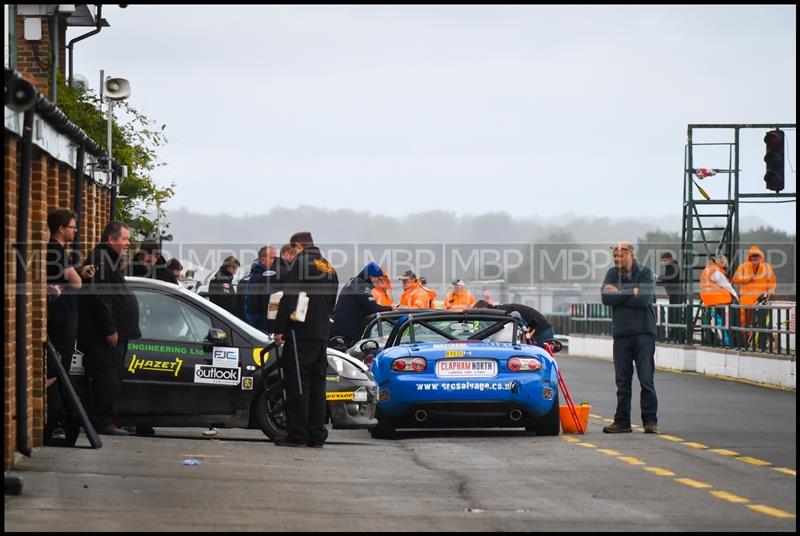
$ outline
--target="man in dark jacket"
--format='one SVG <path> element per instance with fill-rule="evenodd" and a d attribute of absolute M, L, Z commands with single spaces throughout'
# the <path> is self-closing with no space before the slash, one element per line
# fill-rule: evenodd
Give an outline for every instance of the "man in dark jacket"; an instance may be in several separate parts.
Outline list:
<path fill-rule="evenodd" d="M 287 399 L 287 439 L 274 441 L 275 445 L 322 447 L 328 434 L 324 424 L 327 411 L 326 399 L 327 343 L 330 331 L 330 316 L 334 308 L 338 286 L 338 278 L 334 267 L 322 257 L 309 232 L 298 232 L 291 237 L 290 244 L 298 253 L 283 285 L 284 295 L 279 307 L 275 329 L 275 341 L 283 346 L 282 357 Z M 305 319 L 298 318 L 295 313 L 301 291 L 308 297 Z"/>
<path fill-rule="evenodd" d="M 266 321 L 267 303 L 269 292 L 268 284 L 269 278 L 275 275 L 274 265 L 278 254 L 272 246 L 264 246 L 258 250 L 258 258 L 251 266 L 249 274 L 240 283 L 238 292 L 243 302 L 243 310 L 245 321 L 252 326 L 266 332 Z"/>
<path fill-rule="evenodd" d="M 678 262 L 674 259 L 671 253 L 667 251 L 660 256 L 662 269 L 657 279 L 656 285 L 664 286 L 669 299 L 670 305 L 684 305 L 684 297 L 681 284 L 680 269 Z M 682 308 L 676 307 L 670 307 L 668 311 L 668 322 L 671 324 L 684 324 L 684 319 Z M 679 327 L 669 327 L 668 331 L 673 342 L 680 343 L 685 342 L 685 328 Z"/>
<path fill-rule="evenodd" d="M 374 262 L 370 262 L 342 288 L 333 313 L 334 317 L 334 323 L 331 336 L 343 336 L 348 347 L 355 342 L 364 318 L 373 313 L 392 310 L 392 306 L 384 306 L 377 304 L 373 296 L 372 291 L 375 285 L 384 274 L 379 265 Z"/>
<path fill-rule="evenodd" d="M 210 282 L 208 291 L 210 301 L 218 305 L 238 317 L 241 313 L 236 294 L 236 290 L 233 284 L 233 279 L 240 265 L 239 261 L 234 256 L 227 256 L 218 271 Z"/>
<path fill-rule="evenodd" d="M 88 263 L 95 266 L 96 270 L 79 301 L 79 318 L 78 345 L 85 357 L 87 370 L 91 383 L 91 392 L 89 413 L 99 433 L 118 435 L 128 435 L 127 431 L 117 427 L 114 421 L 116 414 L 116 400 L 121 384 L 124 371 L 124 362 L 129 339 L 140 338 L 138 301 L 127 286 L 120 264 L 128 249 L 130 241 L 130 233 L 127 225 L 119 221 L 112 221 L 106 225 L 101 236 L 101 243 L 96 246 L 89 256 Z"/>
<path fill-rule="evenodd" d="M 528 337 L 538 343 L 542 343 L 555 337 L 554 331 L 551 325 L 547 320 L 540 312 L 533 308 L 525 305 L 512 303 L 508 304 L 499 304 L 491 305 L 485 300 L 478 300 L 472 307 L 476 309 L 483 309 L 481 308 L 501 310 L 508 312 L 518 312 L 527 325 L 528 331 Z"/>
<path fill-rule="evenodd" d="M 146 240 L 140 244 L 139 248 L 126 268 L 126 275 L 138 277 L 146 277 L 150 278 L 154 277 L 156 267 L 160 261 L 163 261 L 158 243 L 153 240 Z"/>
<path fill-rule="evenodd" d="M 654 305 L 655 299 L 654 277 L 650 269 L 636 262 L 633 245 L 627 242 L 621 242 L 612 247 L 615 266 L 609 269 L 603 281 L 601 292 L 602 302 L 612 307 L 613 353 L 617 391 L 617 406 L 613 424 L 603 428 L 604 433 L 618 433 L 631 432 L 630 418 L 634 362 L 641 387 L 641 413 L 645 433 L 657 433 L 657 398 L 654 385 L 656 322 Z"/>

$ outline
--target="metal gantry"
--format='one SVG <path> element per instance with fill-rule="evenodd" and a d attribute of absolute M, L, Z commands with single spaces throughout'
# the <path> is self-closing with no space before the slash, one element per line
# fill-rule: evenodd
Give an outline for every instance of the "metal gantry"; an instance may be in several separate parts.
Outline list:
<path fill-rule="evenodd" d="M 745 129 L 796 129 L 796 124 L 767 123 L 763 124 L 689 124 L 687 130 L 687 144 L 685 148 L 681 264 L 681 279 L 689 313 L 685 315 L 687 344 L 691 342 L 696 321 L 695 311 L 699 314 L 700 308 L 695 306 L 695 292 L 699 291 L 699 276 L 711 257 L 717 254 L 725 254 L 730 261 L 729 272 L 735 273 L 738 261 L 740 204 L 750 199 L 764 199 L 758 202 L 785 202 L 789 199 L 796 200 L 796 193 L 740 192 L 740 130 Z M 729 150 L 729 169 L 713 169 L 718 174 L 728 175 L 727 197 L 713 199 L 694 181 L 694 147 L 712 145 L 727 146 Z M 694 131 L 702 129 L 727 129 L 733 131 L 733 142 L 693 143 Z M 695 187 L 702 198 L 695 197 Z"/>

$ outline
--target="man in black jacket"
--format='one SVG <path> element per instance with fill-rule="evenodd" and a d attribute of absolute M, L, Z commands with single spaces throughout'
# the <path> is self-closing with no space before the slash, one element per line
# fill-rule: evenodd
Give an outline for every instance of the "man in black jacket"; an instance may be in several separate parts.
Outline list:
<path fill-rule="evenodd" d="M 240 318 L 241 312 L 238 302 L 235 288 L 233 284 L 233 279 L 240 265 L 239 260 L 232 256 L 227 256 L 218 271 L 210 282 L 208 291 L 210 301 L 225 309 L 234 315 Z"/>
<path fill-rule="evenodd" d="M 355 341 L 364 318 L 373 313 L 392 310 L 392 306 L 385 306 L 377 304 L 372 294 L 374 286 L 384 274 L 379 265 L 374 262 L 370 262 L 342 288 L 333 313 L 334 322 L 331 337 L 342 336 L 348 347 Z"/>
<path fill-rule="evenodd" d="M 655 300 L 654 278 L 650 268 L 636 262 L 633 245 L 627 242 L 621 242 L 612 247 L 615 266 L 608 270 L 601 288 L 602 303 L 612 307 L 613 353 L 617 391 L 617 406 L 613 423 L 603 428 L 604 433 L 618 433 L 631 432 L 630 420 L 632 389 L 634 362 L 641 387 L 641 413 L 645 433 L 657 433 L 657 413 L 658 403 L 654 384 L 656 323 L 654 306 Z"/>
<path fill-rule="evenodd" d="M 657 279 L 656 285 L 664 286 L 669 299 L 670 305 L 684 305 L 684 297 L 681 284 L 680 269 L 678 262 L 674 259 L 671 253 L 668 251 L 663 253 L 660 258 L 662 270 Z M 684 324 L 683 309 L 678 307 L 670 307 L 668 313 L 668 322 L 671 324 Z M 679 327 L 669 327 L 668 330 L 672 342 L 681 343 L 685 342 L 685 328 Z"/>
<path fill-rule="evenodd" d="M 291 237 L 290 244 L 298 252 L 283 285 L 284 296 L 280 304 L 275 327 L 275 341 L 283 346 L 282 357 L 287 399 L 287 439 L 273 441 L 278 446 L 299 446 L 322 447 L 328 434 L 324 424 L 327 410 L 326 399 L 327 344 L 330 330 L 330 316 L 334 308 L 338 286 L 338 278 L 334 267 L 322 257 L 309 232 L 298 232 Z M 308 297 L 307 311 L 304 320 L 297 318 L 294 312 L 298 303 L 298 295 L 303 291 Z M 296 354 L 299 365 L 295 360 Z"/>
<path fill-rule="evenodd" d="M 246 322 L 259 330 L 266 331 L 266 322 L 267 302 L 269 294 L 268 282 L 270 277 L 275 275 L 274 265 L 278 254 L 272 246 L 264 246 L 258 250 L 258 258 L 251 266 L 249 274 L 240 282 L 238 294 L 242 300 L 244 317 Z"/>
<path fill-rule="evenodd" d="M 138 301 L 127 286 L 120 264 L 128 249 L 130 241 L 129 227 L 121 221 L 112 221 L 106 225 L 101 236 L 101 241 L 90 254 L 88 261 L 96 270 L 89 282 L 87 290 L 79 299 L 79 316 L 78 345 L 85 355 L 87 371 L 91 381 L 91 392 L 89 412 L 95 426 L 99 433 L 118 435 L 129 435 L 127 431 L 117 427 L 114 421 L 116 414 L 116 400 L 121 384 L 124 371 L 124 362 L 129 339 L 140 338 Z"/>

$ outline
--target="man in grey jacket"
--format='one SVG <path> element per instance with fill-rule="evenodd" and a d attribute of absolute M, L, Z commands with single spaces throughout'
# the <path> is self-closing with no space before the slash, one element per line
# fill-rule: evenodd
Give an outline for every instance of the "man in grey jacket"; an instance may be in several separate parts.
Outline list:
<path fill-rule="evenodd" d="M 613 357 L 617 390 L 617 406 L 613 423 L 603 428 L 604 433 L 620 433 L 631 432 L 631 406 L 633 369 L 635 364 L 641 388 L 641 413 L 645 433 L 657 433 L 657 409 L 658 405 L 654 382 L 655 365 L 654 360 L 656 331 L 654 278 L 651 269 L 636 262 L 633 245 L 627 242 L 621 242 L 612 247 L 615 266 L 609 269 L 603 281 L 601 292 L 602 302 L 612 307 L 613 345 Z"/>

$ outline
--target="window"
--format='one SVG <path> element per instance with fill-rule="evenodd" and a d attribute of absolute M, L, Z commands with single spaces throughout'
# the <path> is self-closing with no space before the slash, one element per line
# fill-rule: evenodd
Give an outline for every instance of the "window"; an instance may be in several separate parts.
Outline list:
<path fill-rule="evenodd" d="M 135 290 L 139 308 L 139 321 L 142 338 L 167 341 L 204 342 L 208 334 L 209 329 L 213 327 L 211 317 L 202 311 L 169 295 L 143 290 Z"/>

